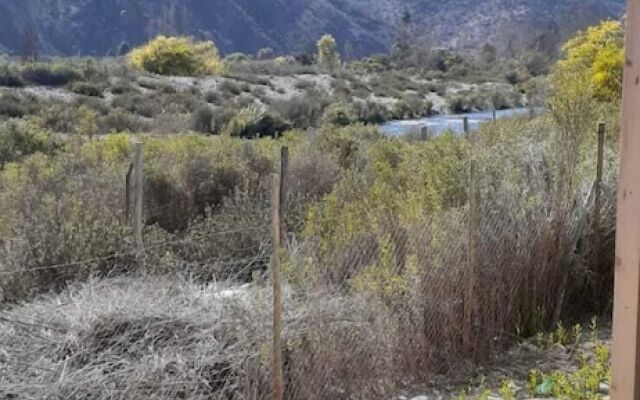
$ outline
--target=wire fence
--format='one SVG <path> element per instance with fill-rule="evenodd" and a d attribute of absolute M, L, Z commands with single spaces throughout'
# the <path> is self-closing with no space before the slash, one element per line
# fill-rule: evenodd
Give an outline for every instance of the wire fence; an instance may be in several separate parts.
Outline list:
<path fill-rule="evenodd" d="M 49 236 L 26 230 L 11 238 L 2 238 L 4 257 L 0 274 L 6 298 L 11 292 L 95 275 L 112 276 L 117 272 L 158 271 L 193 277 L 200 282 L 229 280 L 240 284 L 268 279 L 274 268 L 273 260 L 281 257 L 285 291 L 283 329 L 286 345 L 282 368 L 287 381 L 287 398 L 314 398 L 324 386 L 350 390 L 334 381 L 338 371 L 373 362 L 371 369 L 354 378 L 353 385 L 370 385 L 389 366 L 386 354 L 403 371 L 446 372 L 463 360 L 482 361 L 516 337 L 534 334 L 586 309 L 606 310 L 611 287 L 611 267 L 615 212 L 615 183 L 595 175 L 588 191 L 578 187 L 562 199 L 547 182 L 548 170 L 539 163 L 527 170 L 526 184 L 518 186 L 494 177 L 470 156 L 461 167 L 466 171 L 464 190 L 450 197 L 447 206 L 434 210 L 403 210 L 364 199 L 354 209 L 320 200 L 312 213 L 301 213 L 292 200 L 301 195 L 290 188 L 286 167 L 279 170 L 281 203 L 276 205 L 263 194 L 259 202 L 248 204 L 238 198 L 219 203 L 216 209 L 186 205 L 185 197 L 159 196 L 146 200 L 140 214 L 145 224 L 137 225 L 125 215 L 125 187 L 104 201 L 116 204 L 115 231 L 101 231 L 99 223 L 89 231 L 100 244 L 102 234 L 121 234 L 115 238 L 104 238 L 110 251 L 77 251 L 54 241 Z M 10 380 L 0 381 L 6 393 L 28 393 L 34 399 L 51 389 L 52 380 L 62 387 L 67 377 L 56 368 L 75 362 L 71 370 L 108 368 L 91 357 L 98 353 L 120 355 L 122 343 L 161 347 L 165 343 L 186 348 L 195 361 L 188 368 L 194 376 L 170 375 L 169 361 L 190 364 L 188 358 L 177 360 L 165 354 L 160 376 L 145 372 L 134 384 L 120 379 L 117 374 L 131 372 L 128 367 L 111 365 L 102 377 L 87 384 L 108 380 L 113 398 L 155 393 L 163 399 L 187 394 L 222 398 L 242 385 L 255 389 L 271 376 L 257 360 L 273 330 L 281 330 L 270 319 L 279 307 L 261 299 L 254 314 L 245 308 L 244 315 L 206 303 L 220 312 L 203 322 L 190 319 L 184 327 L 171 318 L 136 321 L 134 325 L 121 326 L 122 332 L 109 331 L 106 323 L 96 332 L 82 332 L 87 348 L 67 350 L 71 356 L 45 362 L 28 353 L 32 341 L 18 342 L 9 335 L 0 335 L 0 371 L 12 371 Z M 11 333 L 41 336 L 35 341 L 45 348 L 54 340 L 57 354 L 66 354 L 65 329 L 43 319 L 0 313 L 0 325 L 13 326 Z M 227 315 L 253 332 L 226 350 L 196 347 L 197 338 L 226 336 L 208 323 L 232 330 Z M 352 314 L 354 304 L 323 299 L 321 312 L 312 307 L 314 293 L 328 292 L 364 297 L 367 306 Z M 330 340 L 335 351 L 344 351 L 348 360 L 337 355 L 309 358 L 322 340 Z M 12 372 L 47 371 L 47 378 L 40 377 L 39 385 Z M 205 361 L 207 351 L 226 359 L 213 367 Z M 292 297 L 308 299 L 305 311 L 296 310 Z M 132 188 L 131 203 L 135 215 L 134 196 L 146 195 L 143 188 Z M 60 230 L 56 239 L 78 237 L 77 232 Z M 273 207 L 281 212 L 282 225 L 274 226 Z M 77 380 L 67 398 L 81 398 Z M 186 208 L 193 208 L 197 217 L 185 223 Z M 275 234 L 282 235 L 281 248 L 273 248 Z M 329 337 L 303 335 L 324 330 Z M 164 305 L 155 305 L 169 315 L 177 316 Z M 143 243 L 137 243 L 136 229 L 142 230 Z M 383 346 L 391 353 L 370 354 Z M 249 367 L 261 370 L 253 375 L 246 372 Z M 79 191 L 80 195 L 97 196 L 89 191 Z M 162 329 L 171 324 L 171 337 Z M 181 342 L 182 334 L 194 342 Z"/>

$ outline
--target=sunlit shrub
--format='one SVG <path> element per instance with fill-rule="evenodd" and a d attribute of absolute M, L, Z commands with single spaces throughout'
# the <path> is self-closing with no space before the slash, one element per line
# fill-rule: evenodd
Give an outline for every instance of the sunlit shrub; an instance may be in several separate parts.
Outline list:
<path fill-rule="evenodd" d="M 222 66 L 217 49 L 213 42 L 196 42 L 189 38 L 183 37 L 172 37 L 158 36 L 147 44 L 130 52 L 128 56 L 129 61 L 134 68 L 162 75 L 188 75 L 215 74 L 221 72 Z"/>

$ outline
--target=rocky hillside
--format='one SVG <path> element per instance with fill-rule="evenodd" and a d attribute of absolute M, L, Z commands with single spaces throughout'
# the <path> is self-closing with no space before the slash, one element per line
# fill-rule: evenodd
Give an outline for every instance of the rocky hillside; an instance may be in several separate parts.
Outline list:
<path fill-rule="evenodd" d="M 214 39 L 224 53 L 237 52 L 256 52 L 259 48 L 270 47 L 281 53 L 291 53 L 309 50 L 320 34 L 328 31 L 339 39 L 343 53 L 362 55 L 388 50 L 402 24 L 402 17 L 408 10 L 412 22 L 404 25 L 414 37 L 429 38 L 430 43 L 440 46 L 475 47 L 489 40 L 503 49 L 526 44 L 542 33 L 563 37 L 580 28 L 606 17 L 618 18 L 623 14 L 624 0 L 345 0 L 177 0 L 3 0 L 0 4 L 0 49 L 18 55 L 25 46 L 37 46 L 41 53 L 68 55 L 84 54 L 101 55 L 116 51 L 122 43 L 136 45 L 159 33 L 179 33 Z"/>

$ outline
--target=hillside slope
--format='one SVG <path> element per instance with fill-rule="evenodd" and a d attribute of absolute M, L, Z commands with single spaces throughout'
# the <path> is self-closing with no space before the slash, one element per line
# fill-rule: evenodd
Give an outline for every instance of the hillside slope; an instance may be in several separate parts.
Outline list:
<path fill-rule="evenodd" d="M 74 55 L 78 54 L 103 55 L 115 50 L 123 41 L 135 46 L 158 33 L 179 33 L 214 39 L 224 53 L 240 51 L 252 53 L 263 47 L 270 47 L 278 52 L 287 53 L 309 50 L 319 35 L 330 31 L 343 46 L 349 42 L 350 52 L 360 55 L 388 50 L 398 29 L 402 15 L 406 9 L 412 16 L 411 29 L 415 37 L 429 37 L 434 45 L 462 47 L 477 46 L 490 41 L 503 48 L 509 44 L 517 46 L 532 40 L 537 34 L 553 32 L 563 37 L 576 30 L 604 18 L 618 18 L 623 12 L 625 0 L 313 0 L 218 0 L 214 2 L 203 0 L 3 0 L 0 5 L 0 49 L 18 55 L 24 46 L 26 31 L 34 32 L 40 51 L 47 54 Z"/>

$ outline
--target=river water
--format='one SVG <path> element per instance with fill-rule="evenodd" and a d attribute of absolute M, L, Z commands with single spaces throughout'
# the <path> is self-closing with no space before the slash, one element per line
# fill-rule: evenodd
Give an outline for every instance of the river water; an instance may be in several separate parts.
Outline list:
<path fill-rule="evenodd" d="M 469 121 L 469 126 L 470 130 L 478 129 L 483 122 L 491 121 L 493 117 L 493 111 L 485 111 L 464 114 L 440 115 L 417 119 L 390 121 L 381 125 L 382 131 L 389 136 L 398 136 L 406 134 L 419 132 L 422 127 L 426 125 L 429 136 L 436 136 L 441 133 L 450 130 L 456 133 L 460 134 L 464 132 L 463 121 L 463 117 L 467 117 Z M 523 108 L 515 108 L 496 111 L 496 119 L 511 117 L 528 115 L 531 109 Z"/>

